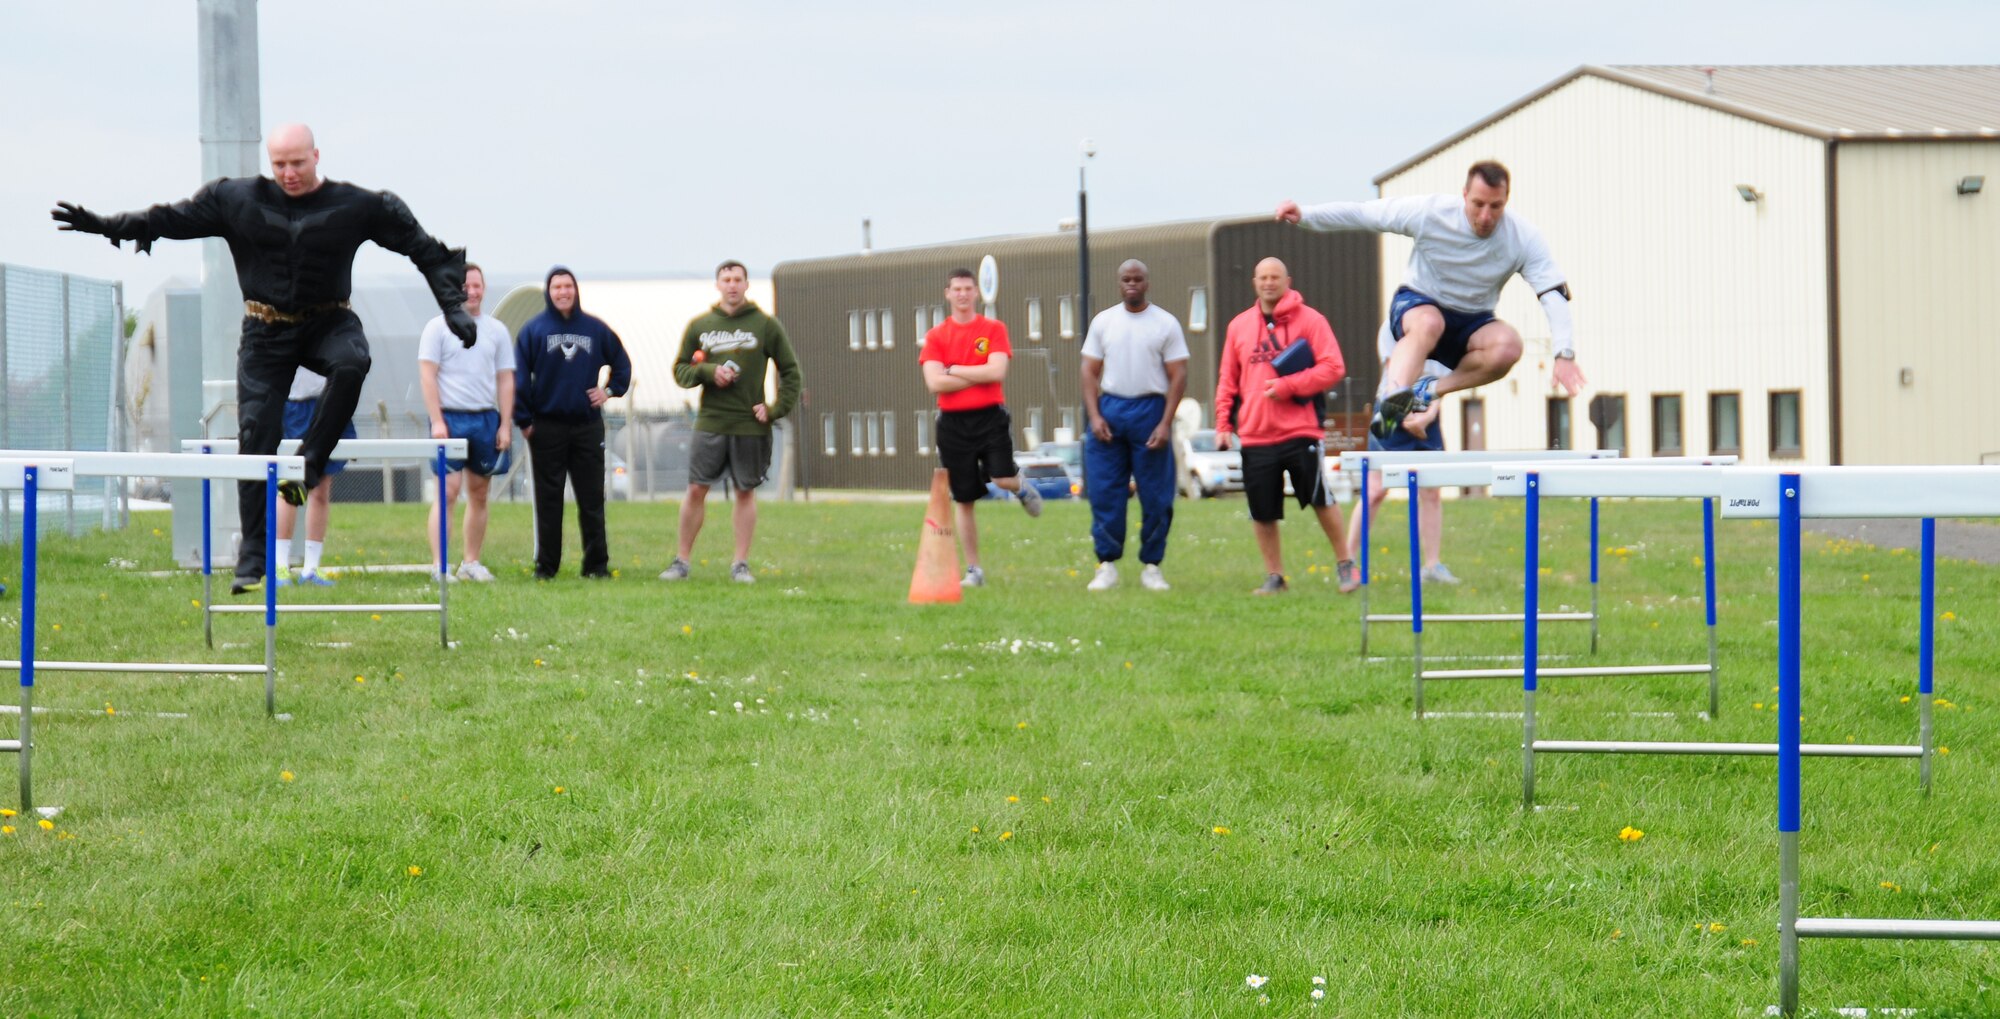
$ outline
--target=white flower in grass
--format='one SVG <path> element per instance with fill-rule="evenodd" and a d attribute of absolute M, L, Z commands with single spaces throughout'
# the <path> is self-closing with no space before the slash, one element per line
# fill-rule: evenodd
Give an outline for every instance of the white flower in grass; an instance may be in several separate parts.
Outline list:
<path fill-rule="evenodd" d="M 1246 976 L 1246 985 L 1252 989 L 1258 989 L 1265 985 L 1268 980 L 1268 977 L 1253 973 Z"/>
<path fill-rule="evenodd" d="M 1314 986 L 1319 987 L 1324 987 L 1326 984 L 1326 979 L 1322 976 L 1314 976 L 1311 981 Z"/>
<path fill-rule="evenodd" d="M 1311 998 L 1315 1001 L 1324 999 L 1326 993 L 1323 987 L 1315 987 L 1311 992 Z"/>

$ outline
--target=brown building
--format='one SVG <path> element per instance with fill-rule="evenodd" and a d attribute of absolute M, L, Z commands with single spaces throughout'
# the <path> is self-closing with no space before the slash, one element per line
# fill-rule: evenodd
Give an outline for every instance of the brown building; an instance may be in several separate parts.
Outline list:
<path fill-rule="evenodd" d="M 943 295 L 951 269 L 968 267 L 996 285 L 985 312 L 1006 324 L 1015 353 L 1005 389 L 1021 448 L 1063 436 L 1079 438 L 1085 425 L 1080 396 L 1080 350 L 1090 311 L 1077 308 L 1078 270 L 1075 233 L 1003 237 L 782 263 L 772 272 L 776 303 L 806 370 L 807 388 L 799 422 L 801 482 L 814 487 L 917 490 L 926 486 L 937 458 L 931 444 L 935 405 L 918 369 L 919 344 L 929 328 L 949 315 Z M 1212 424 L 1216 371 L 1227 321 L 1254 303 L 1250 280 L 1256 262 L 1271 254 L 1284 259 L 1307 302 L 1327 315 L 1340 341 L 1350 375 L 1330 400 L 1335 447 L 1360 436 L 1379 369 L 1373 345 L 1380 320 L 1379 243 L 1372 234 L 1316 234 L 1261 217 L 1205 220 L 1091 232 L 1092 304 L 1099 311 L 1117 302 L 1116 267 L 1127 258 L 1140 258 L 1152 269 L 1150 299 L 1182 320 L 1191 354 L 1188 397 L 1200 404 L 1202 424 Z"/>

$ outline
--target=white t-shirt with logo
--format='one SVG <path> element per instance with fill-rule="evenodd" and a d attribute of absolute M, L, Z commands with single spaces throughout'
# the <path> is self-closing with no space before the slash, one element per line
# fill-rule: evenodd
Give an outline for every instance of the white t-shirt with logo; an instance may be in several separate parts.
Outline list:
<path fill-rule="evenodd" d="M 1169 312 L 1154 303 L 1134 314 L 1121 303 L 1094 316 L 1081 349 L 1082 355 L 1104 362 L 1100 390 L 1106 394 L 1126 398 L 1165 395 L 1169 386 L 1166 363 L 1187 360 L 1190 355 L 1180 322 Z"/>
<path fill-rule="evenodd" d="M 442 314 L 427 322 L 420 336 L 418 355 L 419 361 L 438 364 L 438 381 L 441 409 L 456 411 L 497 410 L 497 372 L 516 370 L 514 345 L 504 324 L 490 315 L 482 314 L 475 318 L 478 328 L 475 345 L 468 349 L 449 329 Z"/>

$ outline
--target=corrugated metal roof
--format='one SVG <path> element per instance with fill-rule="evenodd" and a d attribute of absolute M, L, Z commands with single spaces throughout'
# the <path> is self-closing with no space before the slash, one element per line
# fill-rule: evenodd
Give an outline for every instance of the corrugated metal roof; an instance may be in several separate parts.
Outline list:
<path fill-rule="evenodd" d="M 1584 75 L 1599 77 L 1805 135 L 1828 140 L 1910 141 L 1929 140 L 2000 140 L 2000 65 L 1583 65 L 1375 176 L 1377 185 Z"/>

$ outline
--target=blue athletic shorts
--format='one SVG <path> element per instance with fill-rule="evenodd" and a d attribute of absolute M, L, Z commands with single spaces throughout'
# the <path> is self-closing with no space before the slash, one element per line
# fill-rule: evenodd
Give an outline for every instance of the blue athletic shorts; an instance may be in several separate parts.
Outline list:
<path fill-rule="evenodd" d="M 1435 299 L 1405 286 L 1398 289 L 1392 298 L 1389 321 L 1393 337 L 1400 342 L 1403 337 L 1402 321 L 1405 313 L 1414 308 L 1427 305 L 1436 308 L 1444 320 L 1444 329 L 1429 358 L 1455 369 L 1467 352 L 1469 339 L 1480 328 L 1497 319 L 1492 311 L 1462 312 L 1445 307 Z"/>
<path fill-rule="evenodd" d="M 300 401 L 288 401 L 285 408 L 283 427 L 284 439 L 302 439 L 311 421 L 317 406 L 317 398 Z M 330 477 L 343 471 L 347 465 L 345 460 L 329 460 L 324 471 L 324 476 Z M 350 439 L 357 438 L 356 430 L 350 418 L 341 434 L 342 438 Z"/>
<path fill-rule="evenodd" d="M 468 460 L 447 459 L 448 472 L 457 472 L 468 468 L 475 474 L 490 477 L 507 473 L 511 466 L 511 449 L 504 451 L 498 450 L 496 444 L 498 432 L 502 425 L 497 410 L 475 411 L 444 410 L 442 414 L 450 437 L 466 439 L 468 449 Z"/>

